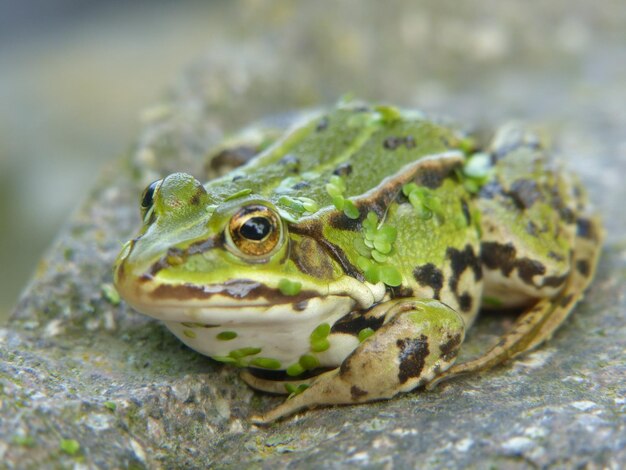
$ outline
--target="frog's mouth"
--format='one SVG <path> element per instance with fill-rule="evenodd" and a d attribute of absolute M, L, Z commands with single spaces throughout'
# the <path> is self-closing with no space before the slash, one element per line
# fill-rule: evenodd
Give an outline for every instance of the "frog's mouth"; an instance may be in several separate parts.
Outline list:
<path fill-rule="evenodd" d="M 241 320 L 245 317 L 252 321 L 256 321 L 289 313 L 300 318 L 316 311 L 327 311 L 340 305 L 342 309 L 352 307 L 357 302 L 345 293 L 331 293 L 304 289 L 294 295 L 285 295 L 279 289 L 271 287 L 261 282 L 250 279 L 233 279 L 217 284 L 199 285 L 191 283 L 166 283 L 153 279 L 140 278 L 134 282 L 122 282 L 117 285 L 119 292 L 135 310 L 164 321 L 171 321 L 216 323 L 232 321 L 235 316 Z"/>
<path fill-rule="evenodd" d="M 364 309 L 381 300 L 385 293 L 384 285 L 373 285 L 348 276 L 343 276 L 329 284 L 308 282 L 296 293 L 284 293 L 278 286 L 284 279 L 284 275 L 276 276 L 267 273 L 250 271 L 241 277 L 217 282 L 182 281 L 170 279 L 159 270 L 153 269 L 155 264 L 135 262 L 134 270 L 127 263 L 132 247 L 132 243 L 120 256 L 116 264 L 114 278 L 116 287 L 121 296 L 137 311 L 167 322 L 199 322 L 212 324 L 244 318 L 254 323 L 259 321 L 295 318 L 328 314 L 333 310 L 346 312 L 355 306 Z"/>

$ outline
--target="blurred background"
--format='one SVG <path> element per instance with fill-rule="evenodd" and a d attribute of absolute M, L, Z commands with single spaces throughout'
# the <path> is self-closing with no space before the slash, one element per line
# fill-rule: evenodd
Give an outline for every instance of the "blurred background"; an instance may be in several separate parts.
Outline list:
<path fill-rule="evenodd" d="M 251 0 L 226 1 L 104 0 L 0 0 L 0 307 L 0 322 L 6 318 L 41 256 L 62 225 L 87 194 L 103 167 L 114 164 L 130 147 L 141 128 L 140 113 L 163 96 L 168 86 L 179 81 L 184 66 L 204 57 L 214 68 L 213 80 L 202 84 L 208 97 L 255 97 L 249 107 L 246 100 L 231 107 L 240 111 L 229 122 L 239 125 L 264 113 L 330 103 L 346 92 L 371 100 L 384 100 L 454 117 L 460 121 L 493 124 L 512 117 L 530 120 L 558 137 L 558 145 L 569 152 L 569 166 L 578 170 L 591 187 L 592 198 L 603 209 L 608 226 L 619 227 L 623 209 L 614 202 L 626 200 L 626 186 L 619 171 L 611 171 L 611 166 L 626 161 L 626 141 L 623 131 L 626 120 L 626 10 L 622 0 L 566 0 L 515 2 L 483 0 L 477 2 L 348 0 L 334 3 L 331 11 L 326 2 Z M 302 58 L 286 65 L 282 57 Z"/>
<path fill-rule="evenodd" d="M 127 150 L 140 129 L 139 116 L 142 109 L 155 102 L 184 66 L 206 49 L 210 32 L 206 27 L 206 16 L 228 8 L 228 2 L 190 2 L 98 0 L 29 0 L 24 2 L 0 0 L 0 222 L 0 322 L 7 318 L 21 290 L 34 270 L 39 257 L 53 239 L 62 224 L 85 196 L 96 179 L 100 169 Z"/>

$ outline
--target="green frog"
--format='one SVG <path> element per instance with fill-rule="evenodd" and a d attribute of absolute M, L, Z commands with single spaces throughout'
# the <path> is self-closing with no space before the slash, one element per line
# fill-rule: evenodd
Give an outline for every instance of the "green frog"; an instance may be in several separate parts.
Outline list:
<path fill-rule="evenodd" d="M 503 126 L 486 143 L 417 112 L 384 105 L 343 103 L 330 110 L 302 115 L 280 137 L 272 126 L 254 127 L 219 147 L 212 155 L 210 166 L 229 170 L 205 184 L 185 173 L 175 173 L 149 185 L 141 199 L 142 226 L 138 235 L 124 246 L 116 262 L 114 277 L 119 294 L 135 309 L 160 320 L 189 347 L 220 362 L 242 367 L 242 378 L 255 389 L 290 395 L 284 403 L 252 421 L 265 424 L 313 406 L 352 404 L 384 399 L 466 373 L 487 369 L 534 348 L 551 336 L 577 303 L 594 275 L 603 235 L 599 221 L 588 208 L 583 188 L 574 177 L 553 164 L 536 136 L 520 126 Z M 454 365 L 466 332 L 481 309 L 522 309 L 517 321 L 498 343 L 470 362 Z"/>

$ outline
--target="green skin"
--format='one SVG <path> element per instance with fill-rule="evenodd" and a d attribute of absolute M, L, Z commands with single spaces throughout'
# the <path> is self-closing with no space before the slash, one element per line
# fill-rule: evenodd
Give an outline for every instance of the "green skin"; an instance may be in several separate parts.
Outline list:
<path fill-rule="evenodd" d="M 386 398 L 450 376 L 492 366 L 535 346 L 550 336 L 571 310 L 593 275 L 602 233 L 598 221 L 585 215 L 585 203 L 580 186 L 565 174 L 552 168 L 532 135 L 516 127 L 501 128 L 489 146 L 481 148 L 459 132 L 426 119 L 421 114 L 388 107 L 345 104 L 301 122 L 277 139 L 275 128 L 236 139 L 216 151 L 212 162 L 236 168 L 204 185 L 185 173 L 173 174 L 155 184 L 143 197 L 144 224 L 138 236 L 126 244 L 116 261 L 115 284 L 122 297 L 137 310 L 162 320 L 185 344 L 217 360 L 247 368 L 242 377 L 256 389 L 291 394 L 289 401 L 254 421 L 267 423 L 306 407 L 363 402 Z M 468 329 L 482 306 L 496 308 L 528 306 L 527 318 L 495 347 L 470 365 L 452 366 Z M 231 227 L 247 209 L 262 208 L 266 231 L 255 237 Z M 237 156 L 256 155 L 243 164 Z M 251 245 L 262 251 L 251 253 Z"/>

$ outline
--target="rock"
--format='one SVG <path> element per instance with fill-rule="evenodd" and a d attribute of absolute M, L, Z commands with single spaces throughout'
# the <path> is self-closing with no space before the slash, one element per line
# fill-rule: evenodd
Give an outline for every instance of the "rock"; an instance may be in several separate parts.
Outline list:
<path fill-rule="evenodd" d="M 524 4 L 489 1 L 447 8 L 433 1 L 416 7 L 412 2 L 396 2 L 393 9 L 378 2 L 341 2 L 331 16 L 323 2 L 291 3 L 248 2 L 235 21 L 248 32 L 238 39 L 222 36 L 213 50 L 182 74 L 166 100 L 144 113 L 145 127 L 133 151 L 101 176 L 89 198 L 72 217 L 46 255 L 7 326 L 0 330 L 0 457 L 6 467 L 148 468 L 261 467 L 342 467 L 395 468 L 504 467 L 619 467 L 626 459 L 626 299 L 626 221 L 621 201 L 626 200 L 626 147 L 623 140 L 626 103 L 624 33 L 614 14 L 622 7 L 619 1 L 603 2 L 603 8 L 587 9 L 585 2 L 559 0 L 543 6 L 541 14 Z M 382 403 L 312 410 L 266 428 L 250 425 L 248 416 L 277 404 L 281 399 L 247 389 L 233 368 L 219 364 L 188 350 L 160 324 L 130 310 L 111 290 L 111 266 L 121 245 L 138 227 L 137 198 L 145 184 L 171 171 L 185 170 L 203 179 L 203 157 L 221 136 L 258 117 L 331 102 L 347 90 L 366 98 L 423 107 L 465 122 L 491 126 L 507 116 L 529 118 L 558 129 L 559 152 L 577 169 L 606 220 L 607 245 L 595 283 L 582 304 L 548 344 L 518 360 L 489 372 L 444 383 L 432 392 L 418 391 Z M 485 315 L 470 333 L 464 356 L 476 354 L 511 322 L 510 316 Z"/>

